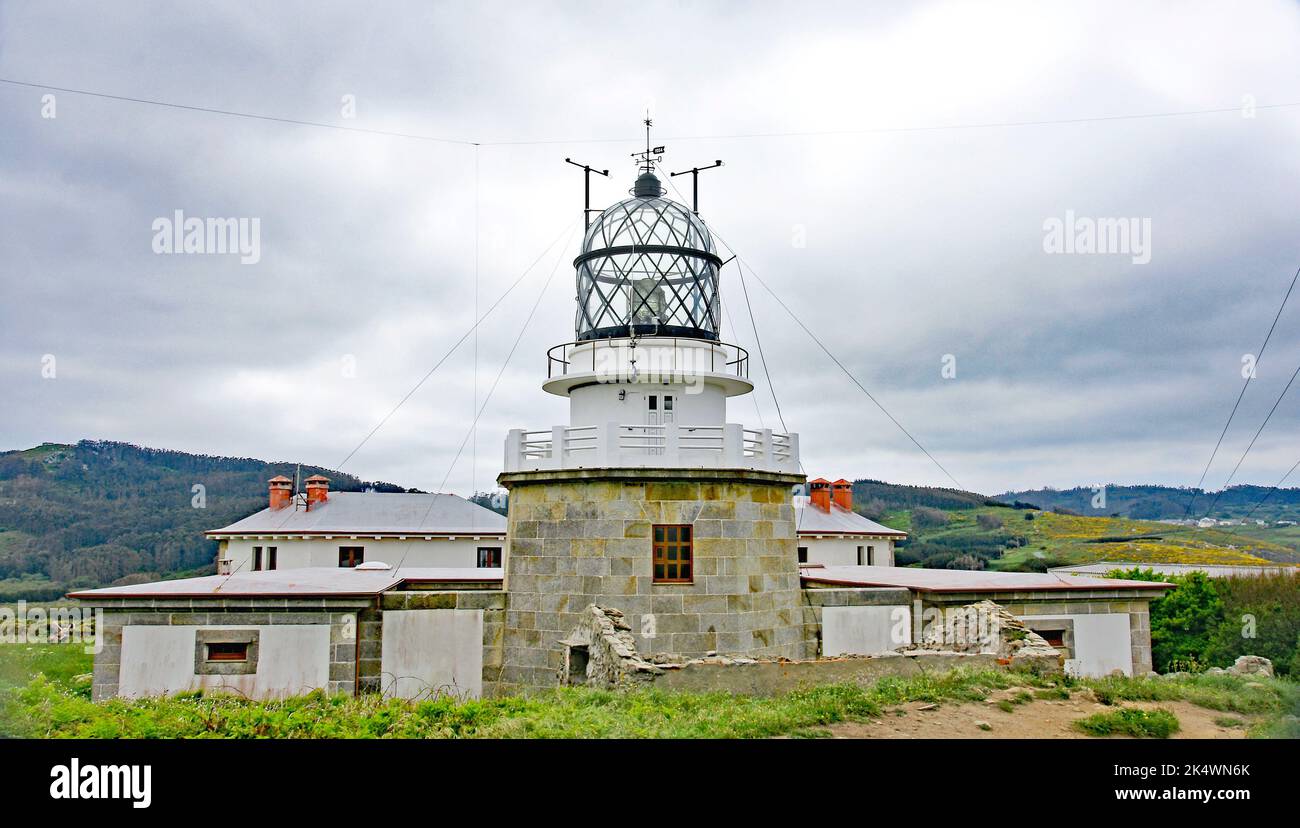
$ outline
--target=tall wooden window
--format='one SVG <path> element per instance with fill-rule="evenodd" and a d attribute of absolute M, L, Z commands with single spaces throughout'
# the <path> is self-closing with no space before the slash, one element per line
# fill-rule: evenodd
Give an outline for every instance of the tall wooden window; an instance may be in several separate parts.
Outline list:
<path fill-rule="evenodd" d="M 254 546 L 252 549 L 252 562 L 251 567 L 252 571 L 260 571 L 262 568 L 262 546 Z"/>
<path fill-rule="evenodd" d="M 808 563 L 808 547 L 797 547 L 798 559 L 798 563 L 803 564 Z"/>
<path fill-rule="evenodd" d="M 278 547 L 267 547 L 267 570 L 277 570 Z"/>
<path fill-rule="evenodd" d="M 693 550 L 691 525 L 653 525 L 653 583 L 693 583 Z"/>
<path fill-rule="evenodd" d="M 359 546 L 341 546 L 339 549 L 339 567 L 346 568 L 352 568 L 364 562 L 364 548 Z"/>
<path fill-rule="evenodd" d="M 477 550 L 477 564 L 478 568 L 498 568 L 502 566 L 502 550 L 498 547 L 479 547 Z"/>

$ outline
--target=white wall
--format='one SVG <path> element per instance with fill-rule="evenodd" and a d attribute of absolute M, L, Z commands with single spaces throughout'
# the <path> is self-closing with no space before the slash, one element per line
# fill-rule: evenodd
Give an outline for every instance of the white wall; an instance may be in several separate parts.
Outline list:
<path fill-rule="evenodd" d="M 366 561 L 383 561 L 395 567 L 401 562 L 404 567 L 420 567 L 474 568 L 477 564 L 477 548 L 484 547 L 506 548 L 504 538 L 484 538 L 480 540 L 459 536 L 454 540 L 439 537 L 429 541 L 419 537 L 402 540 L 395 538 L 360 538 L 353 540 L 336 535 L 333 540 L 315 539 L 311 540 L 295 539 L 259 540 L 231 539 L 226 543 L 224 559 L 231 562 L 232 571 L 251 572 L 252 547 L 263 547 L 263 569 L 267 567 L 267 548 L 277 546 L 277 569 L 338 566 L 339 546 L 362 546 Z"/>
<path fill-rule="evenodd" d="M 797 545 L 808 549 L 808 563 L 829 566 L 858 566 L 858 547 L 863 546 L 865 555 L 869 548 L 874 548 L 873 559 L 863 561 L 863 565 L 894 566 L 893 540 L 850 536 L 818 537 L 808 537 L 800 536 Z"/>
<path fill-rule="evenodd" d="M 1125 613 L 1107 613 L 1101 614 L 1067 615 L 1042 615 L 1020 616 L 1032 627 L 1032 621 L 1043 620 L 1070 619 L 1074 625 L 1074 658 L 1065 660 L 1065 670 L 1070 675 L 1086 677 L 1103 677 L 1118 669 L 1126 675 L 1132 675 L 1132 658 L 1129 614 Z"/>
<path fill-rule="evenodd" d="M 871 655 L 888 652 L 911 643 L 911 613 L 909 607 L 902 605 L 858 606 L 826 607 L 822 609 L 822 650 L 824 656 L 851 655 Z"/>
<path fill-rule="evenodd" d="M 209 690 L 237 693 L 253 698 L 272 698 L 299 695 L 328 686 L 330 625 L 316 625 L 204 626 L 204 630 L 240 630 L 257 629 L 259 633 L 257 673 L 243 675 L 196 675 L 195 667 L 196 626 L 131 625 L 123 626 L 118 694 L 127 697 L 167 695 L 186 691 Z"/>
<path fill-rule="evenodd" d="M 575 388 L 570 395 L 570 426 L 602 425 L 612 422 L 620 424 L 647 424 L 647 396 L 653 394 L 659 396 L 658 411 L 662 416 L 662 396 L 668 394 L 674 397 L 674 419 L 680 425 L 722 426 L 726 421 L 726 397 L 721 387 L 702 383 L 692 388 L 683 384 L 609 383 Z M 624 401 L 618 399 L 619 390 L 626 392 Z"/>
<path fill-rule="evenodd" d="M 440 609 L 436 610 L 390 610 L 383 613 L 382 662 L 381 686 L 386 697 L 425 698 L 451 694 L 459 698 L 478 698 L 482 690 L 483 610 Z"/>

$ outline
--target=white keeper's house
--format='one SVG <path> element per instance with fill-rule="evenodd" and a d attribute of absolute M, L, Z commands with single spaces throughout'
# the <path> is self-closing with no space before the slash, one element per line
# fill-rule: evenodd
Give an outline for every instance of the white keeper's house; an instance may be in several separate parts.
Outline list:
<path fill-rule="evenodd" d="M 368 561 L 407 566 L 464 569 L 501 567 L 506 535 L 506 519 L 499 514 L 453 494 L 329 492 L 329 479 L 318 474 L 305 480 L 306 495 L 292 493 L 292 480 L 281 475 L 270 480 L 268 507 L 227 526 L 204 533 L 219 544 L 217 567 L 218 575 L 315 567 L 355 567 Z"/>
<path fill-rule="evenodd" d="M 822 477 L 808 482 L 809 496 L 794 496 L 795 525 L 798 547 L 798 560 L 801 565 L 842 566 L 894 566 L 894 544 L 906 539 L 906 533 L 880 524 L 854 512 L 852 505 L 852 484 L 843 478 L 830 483 Z"/>

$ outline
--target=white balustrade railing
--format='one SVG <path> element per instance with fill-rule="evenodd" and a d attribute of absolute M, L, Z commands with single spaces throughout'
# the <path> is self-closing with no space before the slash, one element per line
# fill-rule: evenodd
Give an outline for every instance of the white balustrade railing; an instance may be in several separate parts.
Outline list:
<path fill-rule="evenodd" d="M 798 473 L 799 469 L 798 435 L 775 433 L 769 429 L 748 429 L 738 424 L 715 426 L 691 426 L 675 424 L 627 424 L 610 423 L 603 425 L 555 426 L 548 430 L 511 429 L 506 439 L 504 468 L 505 472 L 590 468 L 643 467 L 678 468 L 736 468 Z"/>

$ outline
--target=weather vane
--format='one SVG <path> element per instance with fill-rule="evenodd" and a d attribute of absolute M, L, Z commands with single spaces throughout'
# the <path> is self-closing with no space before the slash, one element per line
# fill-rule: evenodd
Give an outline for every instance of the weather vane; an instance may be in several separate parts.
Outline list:
<path fill-rule="evenodd" d="M 647 173 L 653 173 L 655 164 L 662 161 L 663 154 L 665 150 L 664 146 L 651 147 L 651 131 L 652 123 L 648 109 L 644 121 L 646 129 L 646 148 L 644 152 L 633 153 L 632 155 L 641 171 Z"/>

